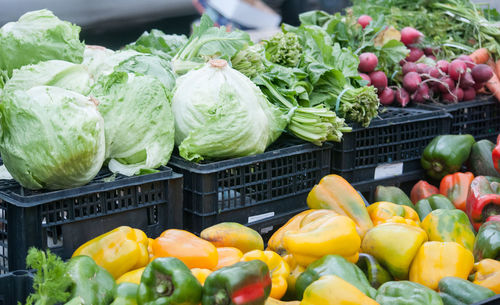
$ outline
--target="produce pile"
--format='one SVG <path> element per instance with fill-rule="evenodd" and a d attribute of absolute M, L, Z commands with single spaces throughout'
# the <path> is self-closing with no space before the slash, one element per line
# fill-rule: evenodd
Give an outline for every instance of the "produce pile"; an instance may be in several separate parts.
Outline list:
<path fill-rule="evenodd" d="M 388 305 L 409 304 L 432 305 L 471 304 L 500 294 L 500 134 L 497 145 L 483 141 L 476 142 L 468 135 L 443 135 L 435 138 L 425 150 L 421 164 L 432 163 L 434 168 L 427 170 L 431 177 L 437 179 L 439 188 L 422 180 L 415 184 L 408 197 L 400 188 L 378 186 L 375 193 L 375 202 L 367 207 L 362 197 L 346 180 L 337 175 L 327 175 L 308 193 L 307 202 L 309 209 L 294 216 L 271 236 L 265 250 L 263 238 L 255 231 L 238 223 L 221 223 L 205 229 L 197 236 L 184 230 L 168 229 L 155 239 L 148 238 L 142 230 L 122 226 L 93 239 L 78 247 L 68 262 L 64 262 L 54 254 L 31 248 L 27 257 L 27 266 L 36 269 L 33 294 L 28 297 L 27 304 L 52 305 L 57 303 L 72 304 L 170 304 L 175 305 L 284 304 L 307 305 L 330 304 L 375 304 Z M 464 160 L 469 160 L 471 172 L 458 172 Z M 483 175 L 489 172 L 497 177 Z"/>

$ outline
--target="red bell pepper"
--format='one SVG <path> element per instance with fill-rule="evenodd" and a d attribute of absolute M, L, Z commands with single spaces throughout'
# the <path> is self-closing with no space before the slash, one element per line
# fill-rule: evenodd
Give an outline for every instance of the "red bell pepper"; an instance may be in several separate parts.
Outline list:
<path fill-rule="evenodd" d="M 450 199 L 456 208 L 466 212 L 466 202 L 469 188 L 475 176 L 470 172 L 464 173 L 458 172 L 456 173 L 447 175 L 441 180 L 440 185 L 440 193 Z"/>
<path fill-rule="evenodd" d="M 496 170 L 496 171 L 500 173 L 500 135 L 499 133 L 497 140 L 497 144 L 495 148 L 493 149 L 492 154 L 492 158 L 494 166 Z"/>
<path fill-rule="evenodd" d="M 484 176 L 477 176 L 472 182 L 470 186 L 466 203 L 466 211 L 469 218 L 476 231 L 478 230 L 481 224 L 485 222 L 487 218 L 493 215 L 500 215 L 500 183 L 496 182 L 491 182 Z"/>
<path fill-rule="evenodd" d="M 423 180 L 421 180 L 415 184 L 411 191 L 410 195 L 411 201 L 415 204 L 420 200 L 428 197 L 435 194 L 439 194 L 439 192 L 438 188 L 430 184 Z"/>
<path fill-rule="evenodd" d="M 486 222 L 493 221 L 500 221 L 500 215 L 492 215 L 494 216 L 489 216 L 486 220 Z"/>

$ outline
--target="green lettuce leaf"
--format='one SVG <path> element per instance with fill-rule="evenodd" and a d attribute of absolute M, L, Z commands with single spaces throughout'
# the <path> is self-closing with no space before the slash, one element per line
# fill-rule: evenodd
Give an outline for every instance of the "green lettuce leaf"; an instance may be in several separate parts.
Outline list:
<path fill-rule="evenodd" d="M 56 59 L 77 63 L 81 63 L 83 59 L 84 45 L 79 39 L 80 27 L 59 19 L 50 10 L 42 10 L 29 12 L 20 17 L 17 22 L 10 22 L 4 25 L 0 30 L 0 70 L 6 70 L 10 76 L 12 71 L 25 65 L 32 64 L 47 60 Z"/>
<path fill-rule="evenodd" d="M 3 161 L 9 173 L 23 186 L 30 189 L 61 189 L 81 186 L 92 180 L 101 168 L 104 160 L 105 149 L 104 126 L 103 118 L 97 110 L 96 105 L 87 97 L 58 87 L 38 86 L 25 91 L 18 90 L 4 95 L 0 104 L 1 123 L 2 135 L 0 139 L 0 150 Z"/>
<path fill-rule="evenodd" d="M 185 35 L 168 35 L 157 29 L 154 29 L 149 32 L 145 32 L 134 42 L 126 46 L 126 49 L 132 49 L 139 52 L 143 53 L 147 53 L 159 56 L 165 59 L 170 60 L 178 51 L 181 48 L 187 43 L 188 39 Z"/>
<path fill-rule="evenodd" d="M 232 57 L 246 46 L 251 43 L 249 34 L 239 30 L 228 32 L 225 27 L 214 27 L 213 22 L 207 15 L 203 15 L 199 25 L 193 28 L 193 32 L 188 41 L 172 59 L 172 65 L 173 69 L 176 74 L 183 74 L 191 70 L 202 67 L 205 62 L 212 58 L 221 58 L 229 61 Z"/>
<path fill-rule="evenodd" d="M 129 176 L 143 173 L 157 168 L 168 163 L 174 144 L 174 121 L 169 98 L 170 94 L 162 84 L 154 77 L 122 72 L 114 72 L 110 74 L 101 76 L 92 89 L 91 95 L 99 101 L 98 108 L 104 119 L 106 139 L 106 157 L 109 161 L 108 167 L 113 172 Z"/>

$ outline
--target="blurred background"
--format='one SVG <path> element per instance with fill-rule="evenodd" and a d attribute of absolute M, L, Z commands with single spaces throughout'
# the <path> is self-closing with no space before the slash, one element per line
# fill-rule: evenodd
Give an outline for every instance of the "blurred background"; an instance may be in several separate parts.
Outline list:
<path fill-rule="evenodd" d="M 192 23 L 199 19 L 202 6 L 206 7 L 209 0 L 202 1 L 184 0 L 42 0 L 0 0 L 0 26 L 11 21 L 15 21 L 23 14 L 29 11 L 46 8 L 54 12 L 60 19 L 70 21 L 82 27 L 81 38 L 88 44 L 96 44 L 116 49 L 138 38 L 144 31 L 156 28 L 168 33 L 189 34 Z M 350 5 L 348 0 L 267 0 L 262 2 L 282 17 L 282 21 L 291 24 L 298 24 L 298 14 L 313 9 L 322 9 L 329 12 L 340 11 Z M 258 1 L 252 0 L 245 0 L 253 4 Z"/>
<path fill-rule="evenodd" d="M 145 31 L 156 28 L 168 33 L 189 34 L 192 23 L 199 19 L 201 12 L 206 11 L 215 21 L 220 14 L 210 7 L 210 2 L 215 0 L 42 0 L 0 0 L 0 26 L 11 21 L 15 21 L 23 14 L 29 11 L 45 8 L 52 10 L 60 19 L 70 21 L 82 27 L 81 38 L 88 44 L 96 44 L 115 49 L 135 40 Z M 350 0 L 223 0 L 224 4 L 232 2 L 244 2 L 256 5 L 262 3 L 281 17 L 282 22 L 294 25 L 298 25 L 298 15 L 302 12 L 314 9 L 320 9 L 331 13 L 343 11 L 346 7 L 350 6 Z M 473 0 L 479 3 L 486 3 L 500 11 L 500 0 Z M 223 24 L 227 21 L 223 16 L 219 21 Z"/>

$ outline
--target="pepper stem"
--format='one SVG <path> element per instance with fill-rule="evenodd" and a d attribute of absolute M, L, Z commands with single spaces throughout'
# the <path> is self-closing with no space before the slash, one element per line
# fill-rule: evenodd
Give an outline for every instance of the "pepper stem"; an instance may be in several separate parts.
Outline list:
<path fill-rule="evenodd" d="M 215 294 L 214 299 L 215 302 L 214 305 L 229 305 L 230 303 L 230 301 L 226 292 L 224 291 L 219 291 Z"/>
<path fill-rule="evenodd" d="M 174 286 L 172 282 L 172 277 L 163 275 L 158 277 L 158 281 L 156 287 L 156 292 L 161 295 L 165 296 L 169 296 L 173 294 L 174 290 Z"/>
<path fill-rule="evenodd" d="M 441 172 L 443 169 L 443 167 L 441 163 L 436 161 L 435 161 L 433 162 L 432 163 L 432 167 L 435 172 Z"/>

